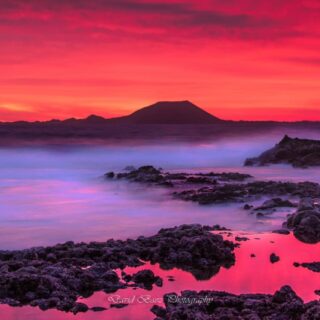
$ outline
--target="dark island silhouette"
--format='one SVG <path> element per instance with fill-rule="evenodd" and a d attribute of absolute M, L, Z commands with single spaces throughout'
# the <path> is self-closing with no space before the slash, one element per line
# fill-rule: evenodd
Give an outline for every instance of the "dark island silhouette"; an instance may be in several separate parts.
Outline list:
<path fill-rule="evenodd" d="M 147 124 L 214 124 L 221 121 L 221 120 L 188 101 L 176 101 L 172 102 L 166 101 L 162 101 L 146 107 L 141 109 L 122 119 L 128 121 L 128 123 Z"/>
<path fill-rule="evenodd" d="M 7 144 L 12 143 L 12 141 L 29 142 L 41 141 L 76 142 L 95 139 L 104 141 L 123 140 L 149 140 L 166 139 L 193 140 L 214 139 L 228 135 L 238 135 L 252 133 L 262 133 L 276 129 L 283 129 L 286 134 L 287 130 L 306 129 L 320 130 L 320 122 L 301 121 L 297 122 L 255 121 L 232 121 L 220 119 L 202 109 L 189 101 L 185 100 L 183 101 L 161 101 L 138 110 L 127 116 L 107 119 L 97 115 L 91 115 L 83 119 L 72 118 L 64 120 L 37 121 L 33 122 L 22 121 L 12 122 L 0 122 L 0 144 Z"/>

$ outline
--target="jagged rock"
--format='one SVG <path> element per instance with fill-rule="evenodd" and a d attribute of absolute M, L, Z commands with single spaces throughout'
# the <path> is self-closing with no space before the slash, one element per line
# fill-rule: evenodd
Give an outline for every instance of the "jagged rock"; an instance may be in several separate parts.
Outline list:
<path fill-rule="evenodd" d="M 288 200 L 284 200 L 280 198 L 273 198 L 268 200 L 267 200 L 260 206 L 254 209 L 255 210 L 266 210 L 275 208 L 280 207 L 295 207 L 297 206 Z"/>
<path fill-rule="evenodd" d="M 270 262 L 274 264 L 275 263 L 279 261 L 280 261 L 280 257 L 278 256 L 274 253 L 273 252 L 270 256 Z"/>
<path fill-rule="evenodd" d="M 295 266 L 298 267 L 300 266 L 308 269 L 314 272 L 320 272 L 320 262 L 312 262 L 308 263 L 304 262 L 306 263 L 295 263 Z"/>
<path fill-rule="evenodd" d="M 300 182 L 296 183 L 292 182 L 270 181 L 255 181 L 253 182 L 238 184 L 231 183 L 222 185 L 220 184 L 209 187 L 203 187 L 198 189 L 186 190 L 179 192 L 174 192 L 174 196 L 184 200 L 197 202 L 200 204 L 208 204 L 230 202 L 243 202 L 253 200 L 257 197 L 260 197 L 268 195 L 273 196 L 281 196 L 285 195 L 287 196 L 310 197 L 308 196 L 316 197 L 320 197 L 320 185 L 312 182 Z"/>
<path fill-rule="evenodd" d="M 303 139 L 295 138 L 291 138 L 285 135 L 283 139 L 277 144 L 272 148 L 264 152 L 255 158 L 248 158 L 245 162 L 245 166 L 261 166 L 269 164 L 286 163 L 290 164 L 295 167 L 299 167 L 320 166 L 320 141 L 316 140 Z"/>
<path fill-rule="evenodd" d="M 150 237 L 145 241 L 146 238 L 140 237 L 138 240 L 144 249 L 140 256 L 143 260 L 147 260 L 153 263 L 159 263 L 162 268 L 168 270 L 175 267 L 192 273 L 198 279 L 209 279 L 220 270 L 221 265 L 229 269 L 235 262 L 234 257 L 233 250 L 236 246 L 231 242 L 223 239 L 221 235 L 211 233 L 212 228 L 206 227 L 202 227 L 199 225 L 183 225 L 179 227 L 160 230 L 157 235 Z M 213 228 L 217 229 L 218 225 Z"/>
<path fill-rule="evenodd" d="M 164 296 L 165 307 L 153 306 L 151 310 L 157 317 L 156 320 L 166 320 L 170 319 L 179 320 L 190 320 L 197 319 L 201 320 L 218 319 L 277 319 L 290 320 L 297 319 L 302 319 L 306 320 L 317 319 L 320 309 L 320 301 L 315 301 L 304 304 L 301 298 L 300 299 L 289 286 L 284 286 L 273 295 L 267 294 L 246 294 L 236 295 L 224 292 L 212 291 L 202 291 L 198 292 L 192 291 L 184 291 L 179 295 L 175 293 L 169 293 Z"/>
<path fill-rule="evenodd" d="M 162 285 L 162 279 L 156 276 L 149 270 L 140 271 L 126 280 L 126 273 L 121 276 L 126 282 L 122 281 L 114 270 L 140 266 L 144 264 L 141 260 L 159 264 L 165 269 L 178 268 L 191 272 L 197 277 L 209 278 L 218 272 L 221 267 L 231 267 L 235 262 L 235 257 L 233 251 L 235 246 L 232 242 L 224 240 L 222 236 L 210 232 L 221 228 L 219 226 L 183 225 L 174 228 L 162 229 L 155 235 L 150 237 L 140 237 L 135 240 L 129 239 L 124 241 L 111 239 L 105 242 L 78 243 L 68 242 L 50 247 L 42 247 L 13 251 L 0 251 L 0 303 L 6 303 L 15 306 L 28 305 L 37 306 L 43 310 L 53 308 L 74 313 L 87 311 L 86 305 L 76 303 L 78 296 L 89 297 L 96 291 L 103 291 L 111 293 L 129 286 L 131 280 L 146 288 L 151 284 Z"/>
<path fill-rule="evenodd" d="M 105 174 L 105 178 L 112 178 L 115 176 L 119 179 L 125 179 L 131 181 L 142 183 L 146 183 L 158 185 L 168 186 L 172 186 L 178 183 L 181 184 L 210 184 L 208 185 L 216 184 L 220 181 L 243 181 L 253 176 L 241 173 L 233 172 L 229 172 L 217 173 L 213 172 L 205 173 L 173 173 L 165 172 L 161 169 L 157 169 L 151 165 L 147 165 L 138 168 L 138 169 L 131 168 L 128 172 L 123 172 L 116 174 L 109 172 Z"/>
<path fill-rule="evenodd" d="M 284 225 L 289 228 L 293 229 L 294 234 L 296 238 L 303 242 L 310 243 L 316 243 L 320 241 L 320 210 L 314 204 L 311 198 L 307 198 L 302 200 L 301 199 L 297 212 L 288 216 L 286 223 Z"/>

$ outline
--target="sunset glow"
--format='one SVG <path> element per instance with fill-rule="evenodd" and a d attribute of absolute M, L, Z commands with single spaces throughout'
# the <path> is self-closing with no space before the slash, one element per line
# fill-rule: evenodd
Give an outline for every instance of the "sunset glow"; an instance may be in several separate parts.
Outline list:
<path fill-rule="evenodd" d="M 98 114 L 108 118 L 127 114 L 159 100 L 189 100 L 216 116 L 224 119 L 269 120 L 320 120 L 320 60 L 319 56 L 320 42 L 320 4 L 318 0 L 259 0 L 201 0 L 95 0 L 91 1 L 79 0 L 28 0 L 1 0 L 0 7 L 0 121 L 63 119 L 70 117 L 85 117 L 90 114 Z"/>

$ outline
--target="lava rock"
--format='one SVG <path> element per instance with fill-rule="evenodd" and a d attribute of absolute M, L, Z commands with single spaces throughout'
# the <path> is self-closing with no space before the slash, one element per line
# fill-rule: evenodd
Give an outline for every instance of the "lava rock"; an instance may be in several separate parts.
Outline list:
<path fill-rule="evenodd" d="M 272 148 L 264 152 L 255 158 L 248 158 L 245 162 L 244 166 L 261 166 L 269 164 L 285 163 L 290 164 L 294 167 L 301 167 L 303 168 L 311 166 L 320 166 L 320 140 L 315 140 L 294 138 L 290 138 L 289 136 L 285 135 L 283 139 L 277 144 Z"/>
<path fill-rule="evenodd" d="M 235 246 L 232 242 L 224 240 L 221 235 L 213 234 L 213 230 L 225 230 L 219 226 L 183 225 L 174 228 L 162 229 L 155 235 L 150 237 L 140 237 L 134 240 L 130 239 L 124 241 L 111 239 L 105 242 L 78 243 L 68 242 L 49 247 L 42 247 L 13 251 L 0 251 L 0 302 L 14 306 L 30 305 L 37 306 L 43 310 L 54 308 L 62 311 L 78 313 L 88 310 L 87 306 L 77 303 L 78 296 L 88 297 L 97 291 L 112 293 L 130 286 L 131 279 L 140 286 L 146 288 L 153 284 L 162 286 L 162 279 L 154 275 L 152 271 L 146 270 L 141 271 L 128 278 L 126 274 L 122 274 L 123 282 L 114 270 L 142 266 L 144 262 L 159 263 L 161 267 L 168 269 L 179 268 L 190 272 L 199 278 L 203 277 L 208 279 L 219 271 L 220 267 L 228 268 L 235 263 L 235 257 L 233 251 Z"/>
<path fill-rule="evenodd" d="M 298 265 L 301 266 L 310 270 L 314 272 L 320 272 L 320 262 L 312 262 L 308 263 L 302 263 Z"/>
<path fill-rule="evenodd" d="M 111 179 L 115 177 L 115 173 L 113 172 L 108 172 L 105 174 L 105 178 L 107 178 Z"/>
<path fill-rule="evenodd" d="M 275 263 L 279 261 L 280 261 L 280 257 L 273 253 L 270 255 L 270 262 L 274 264 Z"/>
<path fill-rule="evenodd" d="M 179 295 L 175 293 L 169 293 L 164 296 L 165 308 L 157 306 L 153 306 L 151 310 L 157 317 L 156 319 L 161 320 L 175 319 L 176 320 L 187 320 L 200 319 L 204 320 L 211 319 L 281 319 L 285 320 L 298 319 L 317 319 L 316 315 L 320 309 L 320 301 L 315 301 L 304 304 L 303 300 L 297 296 L 293 290 L 288 286 L 284 286 L 273 295 L 267 294 L 246 294 L 236 295 L 224 292 L 214 291 L 201 291 L 199 292 L 186 290 Z"/>
<path fill-rule="evenodd" d="M 315 206 L 311 198 L 305 198 L 307 199 L 302 199 L 299 205 L 297 212 L 288 216 L 286 223 L 284 225 L 289 228 L 293 230 L 295 237 L 301 241 L 307 243 L 316 243 L 320 241 L 320 212 L 319 208 Z"/>
<path fill-rule="evenodd" d="M 107 310 L 107 308 L 103 307 L 95 306 L 97 307 L 94 307 L 90 308 L 91 311 L 96 312 L 101 312 Z"/>
<path fill-rule="evenodd" d="M 276 229 L 278 230 L 273 230 L 272 233 L 274 233 L 284 235 L 289 235 L 290 233 L 290 231 L 286 229 Z"/>
<path fill-rule="evenodd" d="M 249 210 L 253 208 L 253 205 L 245 204 L 243 208 L 245 210 Z"/>
<path fill-rule="evenodd" d="M 279 207 L 295 207 L 297 206 L 288 200 L 284 200 L 281 198 L 273 198 L 268 200 L 267 200 L 260 206 L 254 209 L 255 210 L 264 210 L 271 209 Z"/>
<path fill-rule="evenodd" d="M 161 278 L 157 276 L 155 276 L 153 272 L 150 270 L 142 270 L 138 272 L 134 274 L 133 273 L 132 280 L 133 282 L 140 287 L 145 288 L 143 289 L 151 290 L 153 285 L 154 284 L 155 284 L 160 287 L 162 286 L 163 282 Z"/>

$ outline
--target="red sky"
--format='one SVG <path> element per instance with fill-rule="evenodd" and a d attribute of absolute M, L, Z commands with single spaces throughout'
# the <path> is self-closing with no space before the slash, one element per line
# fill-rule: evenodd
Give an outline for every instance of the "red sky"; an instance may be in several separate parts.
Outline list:
<path fill-rule="evenodd" d="M 42 120 L 54 118 L 83 117 L 93 113 L 108 117 L 126 114 L 159 100 L 189 100 L 217 116 L 226 119 L 320 120 L 320 1 L 313 0 L 148 0 L 0 0 L 0 120 Z"/>

